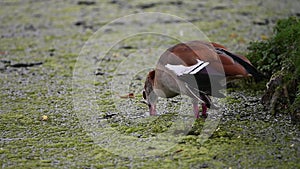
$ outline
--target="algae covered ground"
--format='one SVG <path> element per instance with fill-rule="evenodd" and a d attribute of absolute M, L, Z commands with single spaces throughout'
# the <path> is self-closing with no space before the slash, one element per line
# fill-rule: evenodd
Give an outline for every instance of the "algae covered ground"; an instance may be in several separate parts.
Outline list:
<path fill-rule="evenodd" d="M 210 118 L 205 121 L 201 119 L 195 120 L 180 112 L 186 110 L 184 96 L 168 100 L 160 99 L 162 114 L 156 118 L 147 116 L 148 107 L 141 102 L 142 98 L 141 92 L 146 74 L 162 51 L 182 40 L 205 39 L 221 43 L 237 53 L 247 53 L 248 42 L 267 39 L 273 34 L 272 29 L 278 19 L 299 15 L 300 4 L 296 1 L 246 1 L 242 0 L 224 1 L 158 1 L 154 0 L 140 1 L 120 1 L 116 0 L 104 1 L 65 1 L 5 0 L 0 2 L 1 25 L 0 56 L 0 166 L 4 168 L 268 168 L 300 168 L 300 138 L 299 125 L 292 124 L 289 116 L 279 113 L 275 116 L 265 111 L 260 101 L 264 84 L 255 85 L 247 82 L 243 88 L 229 88 L 227 98 L 215 100 L 221 105 L 219 113 L 210 112 Z M 124 98 L 129 93 L 134 93 L 134 98 Z M 194 33 L 195 28 L 202 30 Z M 141 15 L 140 12 L 152 12 Z M 166 13 L 161 15 L 153 12 Z"/>

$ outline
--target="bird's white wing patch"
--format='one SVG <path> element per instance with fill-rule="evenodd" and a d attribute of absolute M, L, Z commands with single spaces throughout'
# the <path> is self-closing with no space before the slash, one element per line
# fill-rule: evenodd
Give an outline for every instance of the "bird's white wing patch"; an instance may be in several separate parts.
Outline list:
<path fill-rule="evenodd" d="M 198 59 L 197 60 L 197 64 L 190 66 L 177 65 L 173 65 L 169 64 L 165 65 L 165 67 L 172 71 L 178 76 L 180 76 L 184 74 L 195 74 L 201 70 L 209 64 L 209 62 L 205 62 Z"/>

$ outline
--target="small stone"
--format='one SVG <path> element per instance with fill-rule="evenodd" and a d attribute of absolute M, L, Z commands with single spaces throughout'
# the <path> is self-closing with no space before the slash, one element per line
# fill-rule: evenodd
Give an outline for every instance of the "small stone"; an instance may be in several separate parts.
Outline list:
<path fill-rule="evenodd" d="M 0 62 L 0 70 L 5 70 L 6 67 L 4 63 Z"/>
<path fill-rule="evenodd" d="M 41 118 L 42 121 L 47 121 L 48 120 L 48 116 L 47 115 L 43 115 Z"/>
<path fill-rule="evenodd" d="M 97 3 L 93 1 L 80 1 L 76 4 L 81 5 L 94 5 Z"/>
<path fill-rule="evenodd" d="M 253 24 L 262 26 L 267 25 L 269 24 L 269 20 L 267 19 L 260 19 L 262 20 L 258 19 L 256 20 L 255 21 L 254 19 Z"/>

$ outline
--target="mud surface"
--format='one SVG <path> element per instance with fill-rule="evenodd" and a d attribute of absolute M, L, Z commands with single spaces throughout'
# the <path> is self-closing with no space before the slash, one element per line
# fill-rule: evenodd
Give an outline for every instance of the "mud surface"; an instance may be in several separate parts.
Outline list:
<path fill-rule="evenodd" d="M 226 98 L 219 101 L 225 106 L 221 108 L 219 115 L 211 113 L 212 117 L 220 117 L 217 125 L 214 131 L 204 143 L 201 137 L 202 130 L 207 123 L 201 119 L 192 122 L 189 132 L 179 135 L 181 139 L 164 152 L 157 155 L 148 157 L 141 154 L 140 158 L 120 155 L 101 146 L 93 134 L 86 126 L 73 103 L 74 97 L 83 97 L 74 92 L 72 84 L 74 71 L 78 57 L 83 47 L 96 31 L 117 18 L 140 12 L 160 12 L 172 14 L 185 19 L 195 25 L 212 41 L 218 42 L 238 53 L 246 53 L 248 42 L 268 38 L 277 19 L 299 14 L 300 4 L 295 1 L 246 1 L 242 0 L 228 1 L 158 1 L 154 0 L 140 1 L 123 1 L 113 0 L 104 2 L 100 1 L 38 1 L 32 0 L 20 1 L 0 1 L 0 86 L 1 90 L 0 95 L 0 167 L 5 168 L 34 168 L 38 167 L 53 168 L 229 168 L 299 168 L 300 137 L 299 126 L 293 125 L 288 117 L 283 115 L 273 116 L 264 111 L 259 101 L 263 92 L 250 89 L 230 89 Z M 97 115 L 89 123 L 98 130 L 103 118 L 112 130 L 127 138 L 139 139 L 144 141 L 168 130 L 176 121 L 175 117 L 181 116 L 176 111 L 180 106 L 180 97 L 166 101 L 162 100 L 161 104 L 165 110 L 155 121 L 144 114 L 148 107 L 141 102 L 141 92 L 146 70 L 133 74 L 129 90 L 135 94 L 134 99 L 114 99 L 109 88 L 112 80 L 121 80 L 126 75 L 116 71 L 116 65 L 147 46 L 153 46 L 158 49 L 167 49 L 176 40 L 158 36 L 138 36 L 124 40 L 113 47 L 105 57 L 94 57 L 93 63 L 97 66 L 94 71 L 93 83 L 96 95 Z M 134 23 L 142 29 L 146 29 L 142 23 L 154 23 L 147 30 L 155 29 L 175 25 L 170 32 L 180 30 L 182 26 L 178 20 L 152 20 Z M 119 36 L 127 23 L 117 22 L 114 27 L 106 30 L 107 35 L 114 39 Z M 136 105 L 123 112 L 115 107 L 116 101 L 120 106 L 124 103 Z M 147 150 L 155 152 L 159 147 L 148 146 Z M 150 55 L 155 55 L 156 51 L 151 50 L 144 52 Z M 104 47 L 99 46 L 94 52 L 100 52 Z M 130 63 L 139 62 L 130 59 Z M 133 66 L 123 69 L 130 70 Z"/>

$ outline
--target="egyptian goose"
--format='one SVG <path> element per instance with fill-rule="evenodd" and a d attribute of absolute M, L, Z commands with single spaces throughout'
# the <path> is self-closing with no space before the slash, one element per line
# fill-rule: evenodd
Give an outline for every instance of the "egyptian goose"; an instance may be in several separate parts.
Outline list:
<path fill-rule="evenodd" d="M 209 97 L 211 95 L 217 97 L 221 97 L 223 96 L 219 91 L 225 83 L 224 82 L 233 79 L 252 76 L 257 80 L 261 79 L 262 74 L 257 71 L 246 57 L 234 54 L 229 51 L 223 46 L 216 43 L 212 43 L 200 41 L 190 41 L 190 42 L 178 44 L 166 50 L 159 59 L 155 69 L 149 72 L 144 85 L 143 98 L 146 99 L 149 107 L 150 115 L 156 115 L 156 104 L 158 97 L 170 98 L 182 94 L 192 97 L 193 109 L 196 118 L 200 117 L 198 104 L 199 100 L 202 104 L 202 117 L 207 117 L 207 108 L 211 108 L 211 101 Z"/>

